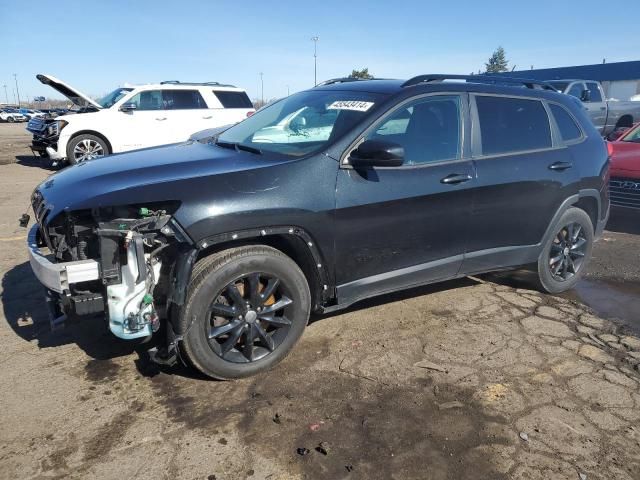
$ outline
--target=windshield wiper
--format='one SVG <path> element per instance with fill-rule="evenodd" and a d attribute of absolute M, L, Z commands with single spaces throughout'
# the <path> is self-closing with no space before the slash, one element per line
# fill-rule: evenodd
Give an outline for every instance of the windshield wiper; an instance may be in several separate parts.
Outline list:
<path fill-rule="evenodd" d="M 223 141 L 219 140 L 216 140 L 215 145 L 224 148 L 233 149 L 238 151 L 241 150 L 260 155 L 263 152 L 259 149 L 248 145 L 244 145 L 240 143 L 228 142 Z"/>

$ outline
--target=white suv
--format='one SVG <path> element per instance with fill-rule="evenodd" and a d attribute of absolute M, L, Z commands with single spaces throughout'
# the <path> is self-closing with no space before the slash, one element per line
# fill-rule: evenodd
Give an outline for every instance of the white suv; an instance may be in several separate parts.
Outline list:
<path fill-rule="evenodd" d="M 36 75 L 39 81 L 55 89 L 81 108 L 80 112 L 55 118 L 47 128 L 49 138 L 57 140 L 46 147 L 46 152 L 51 160 L 55 162 L 66 160 L 73 164 L 109 154 L 185 141 L 195 132 L 236 123 L 256 112 L 244 89 L 215 82 L 199 83 L 183 83 L 176 80 L 139 86 L 118 88 L 101 99 L 96 101 L 52 76 L 48 75 Z"/>

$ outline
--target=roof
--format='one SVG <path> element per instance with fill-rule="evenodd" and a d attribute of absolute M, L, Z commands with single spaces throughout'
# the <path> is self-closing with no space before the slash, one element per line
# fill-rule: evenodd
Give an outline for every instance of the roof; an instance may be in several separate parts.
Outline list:
<path fill-rule="evenodd" d="M 553 68 L 526 70 L 507 72 L 503 75 L 520 78 L 529 78 L 539 80 L 579 79 L 584 80 L 607 81 L 640 80 L 640 61 L 630 61 L 628 62 L 620 62 L 589 65 L 573 66 Z"/>

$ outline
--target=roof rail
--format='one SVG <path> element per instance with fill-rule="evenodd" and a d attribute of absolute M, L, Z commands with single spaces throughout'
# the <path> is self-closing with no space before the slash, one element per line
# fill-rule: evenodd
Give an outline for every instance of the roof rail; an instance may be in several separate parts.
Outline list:
<path fill-rule="evenodd" d="M 473 75 L 458 75 L 436 74 L 427 74 L 413 77 L 402 84 L 402 88 L 417 85 L 423 83 L 439 83 L 448 80 L 463 80 L 469 83 L 507 84 L 508 85 L 520 85 L 532 89 L 541 89 L 555 91 L 557 90 L 547 82 L 537 80 L 496 75 L 487 75 L 483 74 Z"/>
<path fill-rule="evenodd" d="M 335 78 L 324 81 L 317 84 L 316 87 L 329 85 L 339 83 L 343 83 L 359 81 L 366 80 L 366 79 L 350 77 L 342 77 L 338 78 Z"/>
<path fill-rule="evenodd" d="M 228 84 L 222 84 L 218 82 L 213 81 L 205 82 L 182 82 L 178 80 L 168 80 L 166 81 L 160 81 L 160 85 L 170 84 L 173 85 L 192 85 L 196 86 L 207 85 L 215 86 L 230 87 L 235 87 L 234 85 Z"/>

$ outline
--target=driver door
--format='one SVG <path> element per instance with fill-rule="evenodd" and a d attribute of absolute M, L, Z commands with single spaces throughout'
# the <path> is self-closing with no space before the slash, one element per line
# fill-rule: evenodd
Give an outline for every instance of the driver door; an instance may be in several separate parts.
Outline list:
<path fill-rule="evenodd" d="M 341 168 L 338 173 L 336 196 L 336 281 L 339 303 L 351 303 L 361 298 L 456 276 L 462 263 L 471 212 L 475 170 L 472 162 L 465 157 L 464 131 L 468 131 L 468 104 L 466 94 L 424 96 L 406 103 L 378 122 L 364 136 L 365 140 L 386 140 L 403 146 L 405 153 L 404 165 L 397 167 L 375 167 L 368 169 Z"/>
<path fill-rule="evenodd" d="M 115 151 L 126 151 L 171 143 L 165 140 L 170 136 L 172 126 L 171 116 L 172 112 L 165 107 L 161 90 L 149 90 L 140 92 L 129 99 L 124 103 L 132 103 L 136 105 L 135 110 L 125 111 L 117 111 L 115 139 L 112 143 Z"/>

